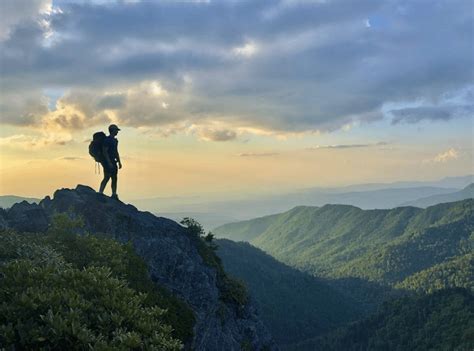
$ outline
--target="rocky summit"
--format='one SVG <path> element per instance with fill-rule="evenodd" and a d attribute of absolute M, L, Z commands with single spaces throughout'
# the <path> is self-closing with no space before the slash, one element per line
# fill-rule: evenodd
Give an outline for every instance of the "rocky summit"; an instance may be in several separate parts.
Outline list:
<path fill-rule="evenodd" d="M 195 350 L 277 350 L 277 347 L 268 331 L 260 320 L 251 302 L 241 305 L 220 299 L 222 292 L 218 286 L 216 269 L 205 264 L 198 250 L 196 243 L 184 227 L 169 219 L 155 216 L 148 212 L 143 212 L 131 205 L 123 203 L 96 192 L 90 187 L 79 185 L 74 189 L 62 189 L 55 192 L 53 198 L 47 197 L 38 204 L 20 203 L 0 212 L 0 228 L 11 228 L 25 232 L 45 232 L 54 214 L 66 212 L 84 219 L 84 232 L 104 234 L 121 242 L 131 242 L 136 251 L 147 263 L 152 280 L 170 291 L 189 305 L 195 314 L 194 338 L 188 348 Z"/>

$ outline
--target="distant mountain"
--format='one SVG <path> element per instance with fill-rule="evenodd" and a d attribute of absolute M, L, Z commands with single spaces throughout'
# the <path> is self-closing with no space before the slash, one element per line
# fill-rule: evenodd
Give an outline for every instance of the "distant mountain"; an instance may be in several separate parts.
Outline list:
<path fill-rule="evenodd" d="M 427 197 L 422 198 L 402 204 L 402 206 L 412 206 L 425 208 L 439 203 L 453 202 L 471 198 L 474 198 L 474 183 L 472 183 L 461 190 L 451 193 L 434 195 Z"/>
<path fill-rule="evenodd" d="M 285 192 L 269 194 L 247 194 L 220 196 L 213 195 L 208 197 L 203 196 L 139 199 L 133 202 L 140 208 L 157 214 L 166 213 L 195 214 L 208 230 L 231 221 L 223 221 L 223 219 L 232 218 L 237 221 L 263 216 L 285 211 L 290 208 L 301 205 L 310 206 L 322 206 L 326 204 L 346 204 L 356 206 L 365 209 L 385 209 L 399 206 L 404 203 L 433 195 L 448 194 L 458 191 L 474 181 L 474 176 L 468 176 L 445 178 L 435 181 L 418 181 L 386 183 L 360 184 L 341 187 L 317 187 L 297 190 L 290 192 Z"/>
<path fill-rule="evenodd" d="M 226 239 L 217 240 L 218 248 L 217 254 L 221 257 L 225 270 L 234 276 L 243 280 L 249 288 L 250 295 L 254 297 L 263 321 L 269 328 L 276 341 L 280 346 L 290 344 L 320 335 L 342 325 L 352 321 L 363 315 L 361 309 L 356 303 L 331 287 L 324 281 L 285 265 L 247 243 L 241 242 L 237 243 Z"/>
<path fill-rule="evenodd" d="M 358 191 L 367 191 L 385 189 L 411 188 L 420 187 L 454 188 L 461 189 L 474 182 L 474 175 L 464 175 L 466 176 L 445 177 L 438 180 L 430 181 L 402 181 L 387 183 L 374 183 L 358 184 L 346 186 L 330 188 L 312 188 L 302 190 L 308 192 L 312 190 L 319 191 L 324 191 L 334 193 Z"/>
<path fill-rule="evenodd" d="M 3 208 L 9 208 L 15 204 L 15 203 L 19 203 L 23 201 L 26 201 L 30 203 L 39 203 L 41 199 L 33 198 L 29 198 L 11 195 L 3 195 L 5 196 L 0 196 L 0 207 Z"/>
<path fill-rule="evenodd" d="M 215 236 L 236 240 L 246 240 L 288 265 L 308 272 L 316 276 L 340 281 L 356 279 L 368 282 L 376 282 L 385 286 L 393 286 L 415 274 L 472 251 L 474 223 L 474 199 L 436 205 L 423 210 L 415 207 L 402 207 L 389 210 L 363 210 L 356 207 L 344 205 L 326 205 L 322 207 L 311 207 L 301 206 L 280 214 L 222 226 L 214 230 Z M 464 275 L 467 273 L 459 271 L 455 274 Z M 458 280 L 453 278 L 455 287 Z"/>

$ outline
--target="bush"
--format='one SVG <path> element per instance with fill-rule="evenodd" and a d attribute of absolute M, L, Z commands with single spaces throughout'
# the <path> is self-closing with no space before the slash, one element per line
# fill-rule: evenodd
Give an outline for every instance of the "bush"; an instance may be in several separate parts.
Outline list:
<path fill-rule="evenodd" d="M 195 321 L 194 315 L 191 309 L 187 304 L 175 297 L 168 291 L 150 280 L 146 264 L 136 253 L 131 243 L 123 244 L 111 239 L 88 235 L 81 236 L 72 234 L 82 226 L 82 220 L 70 220 L 64 213 L 54 218 L 45 240 L 49 244 L 58 250 L 68 262 L 72 263 L 75 268 L 82 268 L 94 266 L 108 267 L 114 277 L 126 280 L 131 288 L 139 292 L 146 293 L 145 304 L 149 306 L 157 305 L 169 311 L 163 317 L 164 321 L 173 327 L 173 336 L 184 342 L 191 340 L 193 336 L 193 328 Z"/>
<path fill-rule="evenodd" d="M 101 270 L 105 269 L 110 279 L 114 279 L 121 282 L 125 288 L 131 291 L 140 298 L 141 307 L 147 312 L 160 307 L 159 321 L 164 325 L 168 325 L 172 338 L 187 342 L 192 338 L 195 319 L 192 311 L 187 304 L 175 297 L 168 291 L 152 282 L 149 277 L 147 267 L 143 260 L 135 253 L 131 244 L 121 244 L 111 239 L 101 238 L 90 235 L 79 236 L 73 233 L 80 231 L 82 224 L 80 219 L 72 220 L 65 215 L 59 215 L 53 221 L 47 235 L 41 234 L 18 234 L 12 231 L 6 231 L 0 232 L 0 267 L 6 272 L 0 271 L 0 278 L 10 272 L 6 267 L 11 267 L 12 262 L 27 262 L 42 269 L 60 267 L 62 273 L 67 266 L 67 272 L 74 270 L 82 274 L 97 275 L 97 269 Z M 25 289 L 40 289 L 37 285 L 42 283 L 31 281 L 31 285 Z M 0 279 L 1 284 L 7 284 L 5 279 Z M 24 265 L 16 269 L 25 269 Z M 13 305 L 19 302 L 11 300 Z M 95 301 L 99 306 L 103 302 Z M 30 311 L 34 315 L 39 311 Z M 26 276 L 30 273 L 20 273 Z M 5 302 L 1 299 L 3 307 Z M 88 296 L 83 296 L 86 301 Z"/>
<path fill-rule="evenodd" d="M 243 281 L 230 277 L 224 270 L 221 259 L 217 255 L 215 251 L 217 250 L 218 246 L 212 242 L 214 236 L 210 231 L 206 236 L 202 225 L 193 218 L 186 217 L 179 222 L 186 227 L 189 232 L 191 237 L 195 240 L 198 252 L 206 265 L 216 269 L 217 277 L 217 284 L 220 294 L 220 299 L 223 301 L 235 304 L 240 307 L 244 305 L 249 301 L 247 289 Z"/>
<path fill-rule="evenodd" d="M 88 267 L 81 270 L 73 267 L 60 258 L 41 265 L 27 258 L 13 260 L 1 266 L 0 293 L 0 344 L 14 348 L 25 349 L 107 349 L 128 350 L 132 349 L 179 350 L 181 346 L 179 341 L 171 337 L 171 327 L 163 323 L 162 318 L 165 311 L 155 306 L 149 307 L 145 305 L 146 295 L 137 293 L 128 287 L 126 281 L 113 278 L 110 269 L 103 267 Z"/>

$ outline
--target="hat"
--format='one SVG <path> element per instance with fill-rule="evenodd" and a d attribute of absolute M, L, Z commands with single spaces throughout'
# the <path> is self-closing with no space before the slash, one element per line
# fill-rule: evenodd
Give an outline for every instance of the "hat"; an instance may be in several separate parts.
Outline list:
<path fill-rule="evenodd" d="M 115 124 L 111 124 L 108 128 L 109 132 L 113 130 L 120 131 L 120 128 Z"/>

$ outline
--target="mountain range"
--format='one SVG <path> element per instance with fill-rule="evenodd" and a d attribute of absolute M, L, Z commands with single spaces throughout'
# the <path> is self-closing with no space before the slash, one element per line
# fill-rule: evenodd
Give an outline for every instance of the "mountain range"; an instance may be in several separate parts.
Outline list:
<path fill-rule="evenodd" d="M 402 207 L 385 210 L 364 210 L 350 205 L 325 205 L 321 207 L 298 206 L 286 212 L 221 226 L 212 231 L 217 237 L 238 241 L 247 241 L 232 244 L 219 240 L 224 249 L 220 254 L 227 270 L 245 281 L 259 304 L 273 309 L 272 299 L 266 299 L 266 286 L 271 286 L 272 292 L 292 285 L 280 280 L 278 288 L 270 284 L 263 286 L 267 276 L 281 276 L 276 271 L 285 272 L 287 265 L 316 279 L 311 283 L 332 288 L 354 304 L 360 312 L 358 321 L 322 335 L 320 330 L 312 329 L 313 336 L 301 342 L 281 344 L 284 350 L 363 350 L 396 349 L 402 342 L 409 349 L 463 349 L 473 344 L 467 333 L 457 340 L 444 340 L 441 331 L 445 328 L 455 335 L 466 333 L 474 326 L 473 300 L 474 284 L 474 199 L 439 204 L 428 208 Z M 262 313 L 263 318 L 273 333 L 278 322 L 296 326 L 300 319 L 288 314 L 283 319 Z M 298 305 L 301 289 L 297 279 L 293 279 L 294 292 L 286 298 L 286 304 Z M 261 258 L 270 255 L 284 265 L 281 269 L 273 263 L 274 272 L 266 267 Z M 324 301 L 323 305 L 337 316 L 337 308 Z M 427 331 L 422 335 L 410 334 L 409 329 Z M 317 300 L 308 303 L 308 309 L 315 302 L 318 309 Z M 405 328 L 403 333 L 396 329 L 401 327 Z M 463 301 L 459 307 L 456 301 Z"/>
<path fill-rule="evenodd" d="M 386 209 L 404 205 L 405 203 L 432 196 L 449 194 L 457 192 L 474 182 L 474 176 L 469 175 L 460 177 L 449 177 L 434 181 L 423 182 L 419 181 L 406 182 L 362 184 L 339 187 L 327 188 L 319 187 L 303 189 L 285 193 L 240 195 L 238 199 L 222 196 L 218 199 L 214 196 L 211 200 L 200 197 L 158 198 L 138 199 L 133 202 L 140 208 L 159 214 L 163 213 L 172 218 L 192 216 L 201 222 L 205 228 L 210 229 L 229 222 L 243 220 L 285 211 L 290 208 L 301 205 L 312 206 L 321 206 L 327 204 L 344 204 L 356 206 L 365 209 Z"/>
<path fill-rule="evenodd" d="M 462 200 L 470 198 L 474 198 L 474 183 L 471 184 L 462 189 L 462 190 L 451 193 L 434 195 L 418 199 L 414 201 L 403 203 L 402 206 L 411 206 L 424 208 L 440 203 L 453 202 Z"/>

